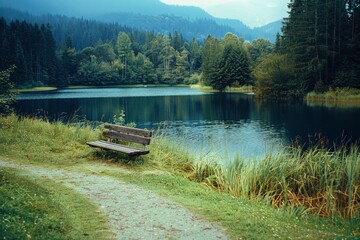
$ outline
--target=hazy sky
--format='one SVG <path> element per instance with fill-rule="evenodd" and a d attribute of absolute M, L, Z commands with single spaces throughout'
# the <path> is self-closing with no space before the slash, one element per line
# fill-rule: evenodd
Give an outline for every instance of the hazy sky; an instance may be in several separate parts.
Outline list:
<path fill-rule="evenodd" d="M 287 5 L 290 0 L 160 0 L 164 3 L 178 5 L 197 6 L 202 8 L 212 15 L 216 17 L 227 18 L 239 19 L 246 24 L 251 27 L 260 26 L 274 21 L 279 20 L 287 16 Z"/>

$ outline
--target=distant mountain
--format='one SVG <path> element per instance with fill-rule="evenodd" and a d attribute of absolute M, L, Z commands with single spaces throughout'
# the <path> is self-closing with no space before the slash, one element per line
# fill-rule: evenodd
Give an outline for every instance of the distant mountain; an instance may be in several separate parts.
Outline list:
<path fill-rule="evenodd" d="M 194 38 L 199 39 L 203 39 L 210 34 L 216 37 L 222 37 L 228 32 L 232 32 L 250 41 L 255 39 L 261 37 L 274 41 L 276 33 L 280 31 L 280 27 L 275 24 L 270 27 L 265 26 L 260 28 L 252 29 L 247 26 L 238 20 L 215 18 L 202 9 L 197 7 L 167 5 L 157 0 L 138 0 L 134 1 L 124 0 L 75 0 L 1 0 L 0 7 L 11 8 L 37 15 L 50 14 L 56 14 L 79 17 L 96 20 L 109 23 L 117 23 L 142 30 L 164 33 L 170 33 L 177 31 L 188 39 Z"/>
<path fill-rule="evenodd" d="M 282 22 L 282 20 L 279 20 L 268 24 L 261 27 L 255 28 L 253 30 L 253 36 L 256 36 L 256 38 L 264 38 L 270 40 L 271 42 L 275 42 L 276 36 L 276 34 L 281 32 Z"/>
<path fill-rule="evenodd" d="M 2 0 L 0 6 L 26 11 L 33 14 L 63 14 L 68 16 L 83 17 L 95 16 L 107 13 L 114 13 L 123 12 L 136 13 L 144 15 L 174 15 L 192 19 L 199 18 L 209 18 L 213 17 L 200 8 L 187 6 L 174 6 L 165 4 L 157 0 L 137 0 L 133 1 L 125 0 L 75 0 L 28 0 Z"/>
<path fill-rule="evenodd" d="M 138 30 L 146 32 L 150 32 L 166 34 L 172 34 L 176 31 L 181 34 L 185 39 L 190 40 L 193 38 L 202 41 L 210 34 L 218 38 L 222 38 L 226 33 L 235 31 L 231 27 L 223 25 L 218 25 L 213 19 L 199 19 L 191 21 L 180 17 L 166 15 L 154 16 L 129 13 L 120 13 L 104 15 L 97 20 L 71 17 L 67 17 L 63 15 L 59 15 L 49 14 L 36 16 L 28 13 L 12 9 L 4 8 L 0 8 L 0 16 L 4 17 L 7 21 L 23 20 L 35 24 L 50 24 L 54 32 L 58 44 L 63 44 L 67 36 L 71 36 L 79 44 L 75 44 L 76 48 L 80 49 L 84 46 L 81 40 L 80 41 L 81 35 L 75 36 L 73 32 L 64 32 L 63 29 L 72 29 L 69 25 L 80 22 L 76 27 L 84 27 L 88 24 L 96 25 L 97 27 L 101 22 L 103 29 L 119 30 L 126 29 L 126 32 L 133 32 Z M 113 39 L 113 33 L 110 35 L 100 35 L 94 32 L 85 34 L 93 36 L 93 40 L 90 45 L 97 43 L 95 42 L 101 38 L 103 40 Z M 98 27 L 93 28 L 100 31 Z M 63 34 L 58 35 L 59 31 Z M 61 25 L 65 25 L 62 29 Z M 119 22 L 123 23 L 120 26 Z"/>

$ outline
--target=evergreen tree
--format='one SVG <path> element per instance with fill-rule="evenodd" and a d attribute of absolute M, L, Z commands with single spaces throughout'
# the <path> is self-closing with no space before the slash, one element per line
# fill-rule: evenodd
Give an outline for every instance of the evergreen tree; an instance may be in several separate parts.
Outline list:
<path fill-rule="evenodd" d="M 281 39 L 280 33 L 277 33 L 276 38 L 276 39 L 273 51 L 274 53 L 279 54 L 282 52 L 282 48 Z"/>
<path fill-rule="evenodd" d="M 360 32 L 355 27 L 358 22 L 354 20 L 358 11 L 359 5 L 358 1 L 344 0 L 292 0 L 289 5 L 290 10 L 289 14 L 289 18 L 284 21 L 283 34 L 284 39 L 283 44 L 284 51 L 294 59 L 295 77 L 303 93 L 313 90 L 315 86 L 323 84 L 327 85 L 350 86 L 354 86 L 358 85 L 354 81 L 346 82 L 346 79 L 356 79 L 356 70 L 350 71 L 348 69 L 358 69 L 359 65 L 352 61 L 354 57 L 359 55 L 356 46 L 359 44 L 354 44 L 354 36 Z M 348 71 L 349 75 L 345 76 Z"/>
<path fill-rule="evenodd" d="M 25 58 L 23 49 L 19 39 L 17 39 L 16 46 L 16 53 L 15 51 L 16 60 L 15 64 L 16 66 L 16 70 L 14 73 L 15 84 L 19 86 L 23 85 L 23 84 L 28 82 L 29 78 L 28 77 L 28 72 Z"/>
<path fill-rule="evenodd" d="M 75 49 L 72 44 L 72 41 L 70 37 L 68 37 L 65 45 L 62 51 L 61 57 L 62 59 L 62 64 L 65 74 L 65 78 L 66 82 L 62 84 L 66 85 L 71 84 L 74 80 L 74 78 L 77 72 L 78 68 L 77 53 Z"/>
<path fill-rule="evenodd" d="M 235 35 L 228 33 L 224 38 L 224 43 L 225 45 L 220 62 L 219 63 L 218 70 L 216 76 L 209 84 L 215 89 L 222 91 L 228 86 L 230 86 L 235 82 L 241 85 L 250 84 L 250 77 L 249 60 L 239 40 Z"/>
<path fill-rule="evenodd" d="M 254 40 L 251 45 L 249 50 L 251 58 L 252 61 L 255 62 L 260 58 L 271 53 L 273 49 L 270 41 L 262 38 L 261 38 Z"/>
<path fill-rule="evenodd" d="M 222 57 L 224 47 L 220 40 L 217 39 L 209 35 L 206 40 L 204 46 L 202 57 L 202 62 L 201 69 L 203 74 L 202 77 L 202 82 L 203 84 L 208 86 L 213 82 L 217 80 L 218 76 L 219 65 Z"/>
<path fill-rule="evenodd" d="M 199 70 L 201 66 L 201 63 L 202 49 L 199 43 L 194 39 L 193 38 L 190 44 L 186 43 L 183 45 L 188 47 L 185 47 L 188 52 L 189 56 L 190 74 L 191 74 Z"/>
<path fill-rule="evenodd" d="M 117 46 L 118 54 L 120 61 L 123 66 L 123 68 L 121 74 L 121 78 L 123 82 L 129 81 L 131 79 L 131 75 L 133 74 L 131 71 L 131 66 L 133 62 L 134 57 L 134 53 L 132 50 L 131 45 L 132 43 L 130 37 L 124 32 L 120 32 L 118 36 L 117 42 Z"/>
<path fill-rule="evenodd" d="M 180 84 L 180 83 L 184 83 L 185 79 L 189 77 L 189 71 L 188 52 L 185 50 L 184 49 L 181 53 L 177 52 L 176 53 L 176 65 L 174 77 L 175 83 Z"/>
<path fill-rule="evenodd" d="M 173 69 L 175 68 L 176 60 L 176 53 L 175 49 L 171 46 L 171 41 L 169 37 L 170 36 L 164 35 L 162 38 L 160 55 L 158 56 L 161 64 L 159 65 L 157 70 L 161 80 L 164 83 L 174 84 L 175 82 Z"/>

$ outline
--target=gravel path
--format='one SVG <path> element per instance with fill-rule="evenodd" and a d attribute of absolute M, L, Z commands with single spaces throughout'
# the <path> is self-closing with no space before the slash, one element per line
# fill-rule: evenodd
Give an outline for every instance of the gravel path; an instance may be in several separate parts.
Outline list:
<path fill-rule="evenodd" d="M 213 224 L 207 222 L 189 211 L 180 205 L 155 194 L 151 192 L 130 184 L 119 181 L 109 177 L 62 170 L 56 170 L 39 167 L 29 166 L 6 162 L 0 160 L 0 167 L 14 168 L 27 171 L 38 176 L 50 178 L 86 196 L 89 200 L 98 205 L 100 210 L 107 216 L 112 228 L 111 230 L 116 239 L 228 239 L 223 230 Z"/>

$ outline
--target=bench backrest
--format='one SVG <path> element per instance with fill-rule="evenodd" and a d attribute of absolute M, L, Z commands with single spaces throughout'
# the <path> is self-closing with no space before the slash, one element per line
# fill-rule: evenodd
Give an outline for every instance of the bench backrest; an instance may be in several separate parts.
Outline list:
<path fill-rule="evenodd" d="M 152 131 L 141 129 L 127 127 L 116 125 L 110 124 L 106 124 L 104 127 L 103 135 L 109 138 L 122 140 L 141 144 L 145 145 L 149 145 L 151 140 L 152 135 Z"/>

